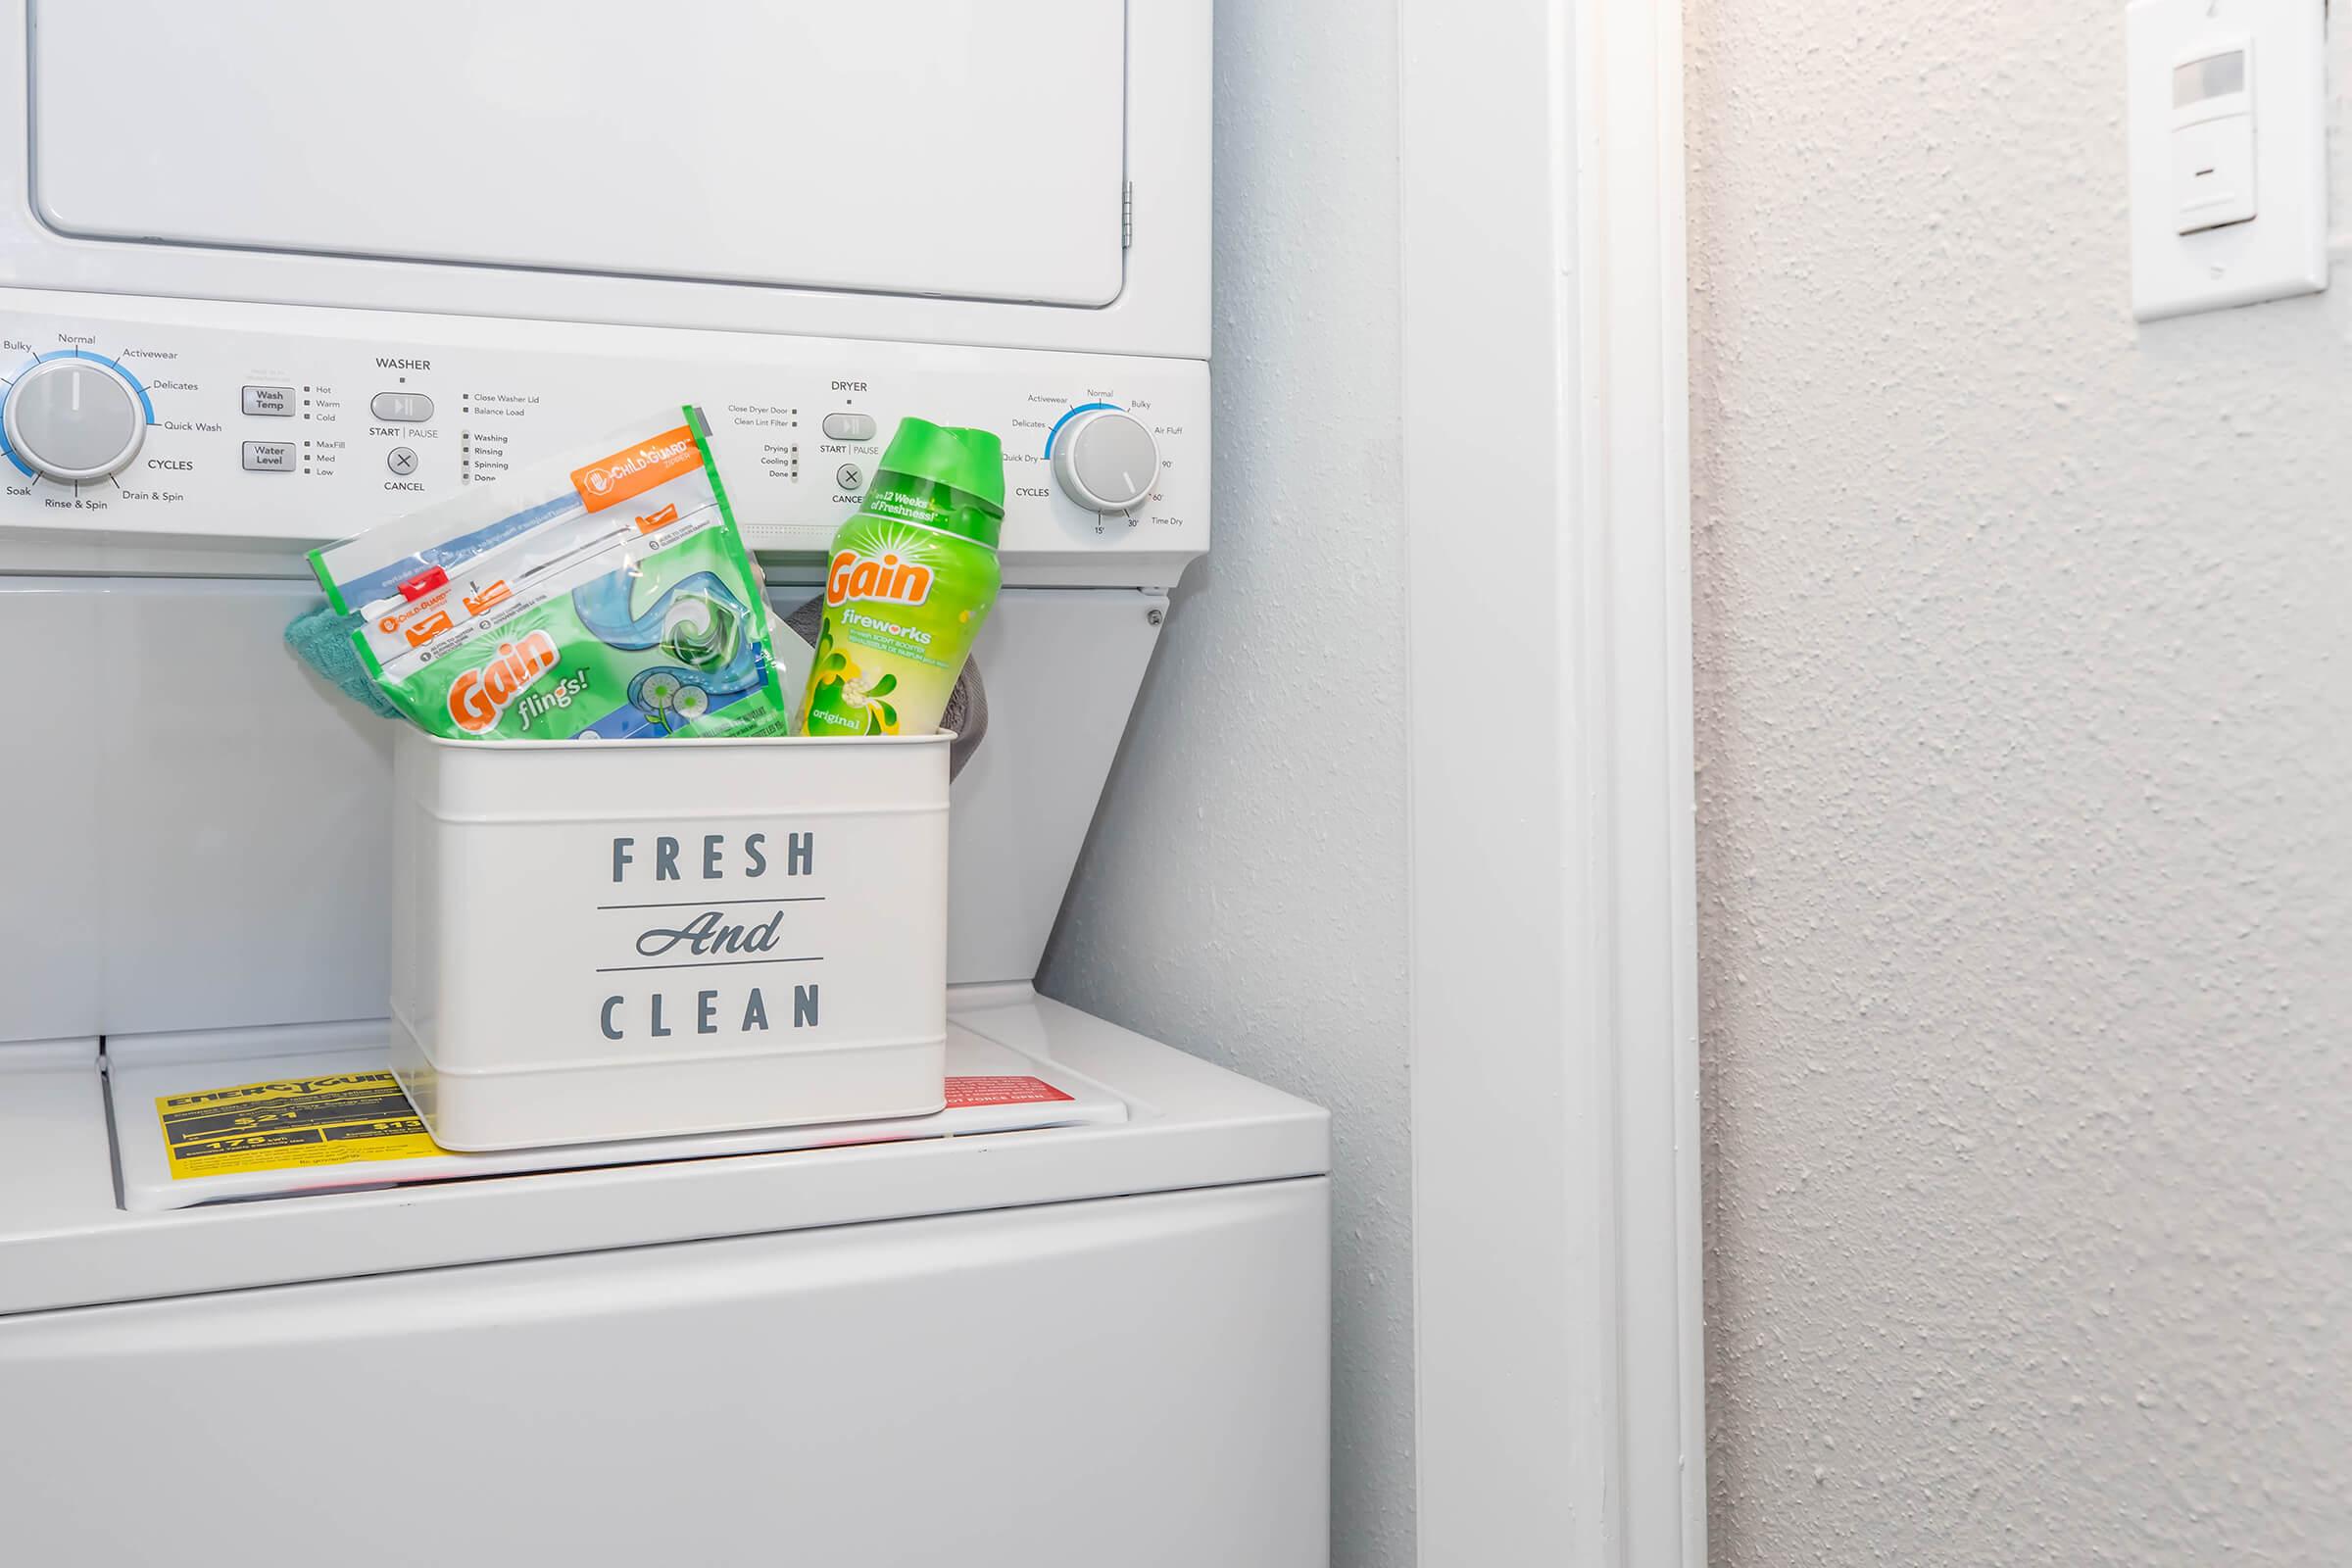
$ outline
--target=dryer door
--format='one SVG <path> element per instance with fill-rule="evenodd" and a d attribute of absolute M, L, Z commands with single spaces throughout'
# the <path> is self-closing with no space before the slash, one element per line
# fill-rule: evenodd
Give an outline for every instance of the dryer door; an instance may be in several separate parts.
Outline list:
<path fill-rule="evenodd" d="M 517 4 L 418 0 L 370 10 L 364 29 L 324 21 L 312 0 L 120 0 L 37 5 L 30 38 L 32 203 L 52 229 L 83 238 L 1083 306 L 1105 305 L 1120 292 L 1125 8 L 1096 0 L 862 0 L 858 3 L 645 7 L 636 0 L 554 0 Z"/>
<path fill-rule="evenodd" d="M 331 11 L 309 0 L 0 0 L 0 286 L 154 297 L 1205 358 L 1208 346 L 1210 7 L 1197 0 L 714 0 L 660 7 L 624 0 L 425 0 Z"/>

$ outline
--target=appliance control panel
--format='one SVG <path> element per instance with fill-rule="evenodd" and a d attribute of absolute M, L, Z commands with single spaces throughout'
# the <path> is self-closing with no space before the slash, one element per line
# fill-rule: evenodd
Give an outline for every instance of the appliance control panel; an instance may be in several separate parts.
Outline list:
<path fill-rule="evenodd" d="M 1008 580 L 1163 587 L 1209 545 L 1207 367 L 1198 361 L 113 297 L 0 290 L 0 570 L 134 570 L 301 573 L 300 552 L 477 485 L 499 485 L 546 460 L 581 458 L 598 437 L 658 408 L 691 402 L 705 409 L 722 480 L 752 546 L 769 556 L 818 555 L 855 509 L 901 416 L 992 429 L 1004 441 L 1007 495 L 1001 550 Z"/>

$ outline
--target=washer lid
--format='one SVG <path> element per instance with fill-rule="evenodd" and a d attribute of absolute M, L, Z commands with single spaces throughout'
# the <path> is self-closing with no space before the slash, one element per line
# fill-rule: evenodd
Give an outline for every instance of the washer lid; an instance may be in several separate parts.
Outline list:
<path fill-rule="evenodd" d="M 108 1075 L 119 1190 L 125 1209 L 146 1211 L 507 1176 L 1119 1122 L 1128 1118 L 1125 1102 L 1084 1076 L 957 1030 L 946 1045 L 947 1107 L 933 1114 L 466 1153 L 436 1144 L 393 1074 L 378 1028 L 369 1024 L 356 1047 L 292 1054 L 192 1054 L 166 1043 L 132 1041 L 109 1053 Z"/>
<path fill-rule="evenodd" d="M 1127 1121 L 759 1154 L 698 1152 L 663 1161 L 544 1172 L 137 1212 L 120 1201 L 96 1041 L 14 1047 L 0 1056 L 0 1313 L 1103 1197 L 1322 1175 L 1328 1171 L 1327 1115 L 1320 1109 L 1014 986 L 956 995 L 951 1006 L 951 1048 L 971 1060 L 1017 1064 L 1095 1102 L 1123 1102 Z M 381 1025 L 355 1024 L 113 1041 L 123 1078 L 117 1108 L 128 1106 L 167 1063 L 356 1058 L 381 1047 Z M 125 1194 L 134 1199 L 151 1181 L 125 1160 Z"/>

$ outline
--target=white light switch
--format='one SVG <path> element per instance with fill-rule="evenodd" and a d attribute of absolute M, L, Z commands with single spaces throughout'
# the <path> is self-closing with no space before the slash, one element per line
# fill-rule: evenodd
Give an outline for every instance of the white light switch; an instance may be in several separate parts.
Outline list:
<path fill-rule="evenodd" d="M 2256 216 L 2253 96 L 2250 74 L 2250 48 L 2245 38 L 2216 36 L 2173 70 L 2173 161 L 2178 232 L 2184 234 L 2250 220 Z"/>
<path fill-rule="evenodd" d="M 2133 310 L 2142 320 L 2317 291 L 2327 286 L 2324 0 L 2132 0 L 2127 12 Z"/>

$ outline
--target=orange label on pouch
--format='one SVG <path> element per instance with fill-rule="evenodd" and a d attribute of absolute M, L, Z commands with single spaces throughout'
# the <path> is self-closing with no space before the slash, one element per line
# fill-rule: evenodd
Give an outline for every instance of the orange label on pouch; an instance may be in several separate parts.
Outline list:
<path fill-rule="evenodd" d="M 638 516 L 635 521 L 640 534 L 652 533 L 677 520 L 679 514 L 676 503 L 672 503 L 652 514 Z"/>
<path fill-rule="evenodd" d="M 476 594 L 462 596 L 462 602 L 469 614 L 478 615 L 487 608 L 509 598 L 512 590 L 503 578 L 494 582 Z"/>
<path fill-rule="evenodd" d="M 421 647 L 453 629 L 457 621 L 451 603 L 454 596 L 469 619 L 512 595 L 510 587 L 502 578 L 474 593 L 465 593 L 446 583 L 433 587 L 378 618 L 375 628 L 386 635 L 400 634 L 411 648 Z"/>
<path fill-rule="evenodd" d="M 571 471 L 571 480 L 587 511 L 592 514 L 621 503 L 701 466 L 702 458 L 690 426 L 680 425 Z"/>
<path fill-rule="evenodd" d="M 454 621 L 445 609 L 441 609 L 414 620 L 402 629 L 406 639 L 412 647 L 421 646 L 436 636 L 451 629 Z"/>

